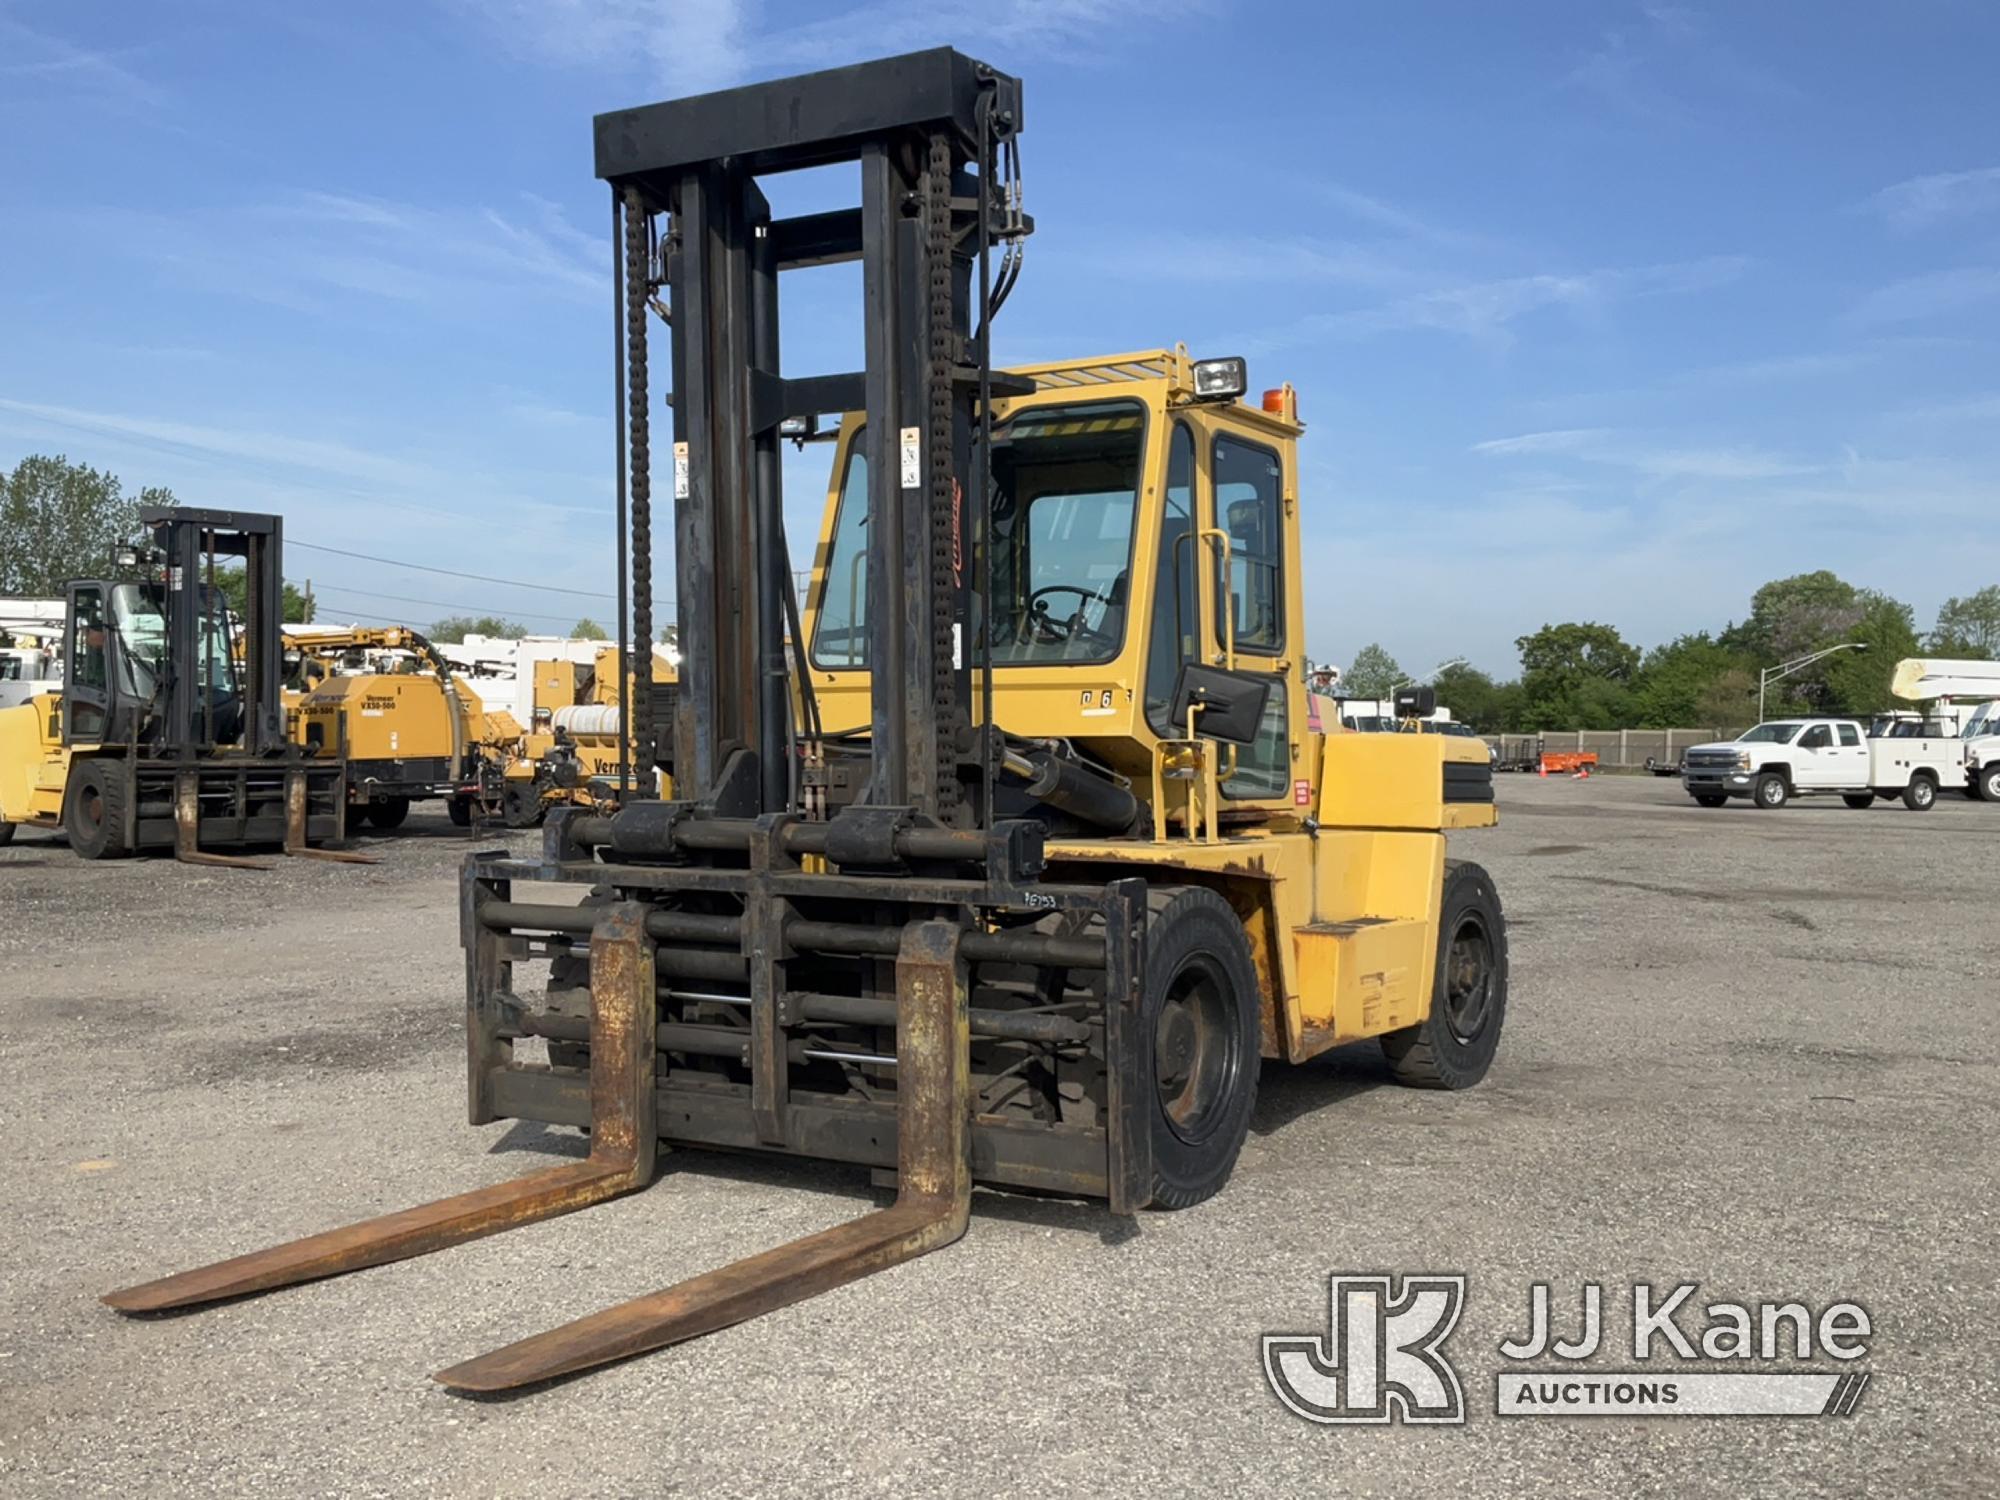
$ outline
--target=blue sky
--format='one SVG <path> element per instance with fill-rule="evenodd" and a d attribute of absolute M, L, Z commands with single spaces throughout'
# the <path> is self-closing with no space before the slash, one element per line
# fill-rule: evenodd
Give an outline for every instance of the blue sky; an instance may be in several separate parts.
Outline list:
<path fill-rule="evenodd" d="M 1039 220 L 1023 282 L 999 326 L 1002 358 L 1041 359 L 1171 344 L 1250 357 L 1253 389 L 1288 379 L 1301 389 L 1311 654 L 1340 661 L 1377 638 L 1411 668 L 1457 654 L 1511 673 L 1514 637 L 1553 619 L 1599 618 L 1645 645 L 1742 615 L 1759 582 L 1820 566 L 1909 600 L 1926 628 L 1940 600 L 2000 580 L 2000 116 L 1992 91 L 2000 13 L 1979 3 L 1337 3 L 1303 6 L 1137 1 L 417 0 L 312 6 L 224 1 L 0 0 L 0 461 L 59 450 L 202 504 L 282 510 L 292 539 L 579 590 L 559 597 L 293 551 L 288 572 L 312 578 L 327 615 L 429 620 L 464 605 L 559 630 L 611 586 L 608 206 L 591 172 L 590 115 L 653 99 L 948 41 L 1025 77 L 1027 205 Z M 794 374 L 857 365 L 858 310 L 790 311 L 785 359 Z M 809 558 L 826 449 L 787 467 L 796 557 Z M 832 206 L 843 184 L 804 181 L 780 207 Z M 846 270 L 812 273 L 844 297 Z"/>

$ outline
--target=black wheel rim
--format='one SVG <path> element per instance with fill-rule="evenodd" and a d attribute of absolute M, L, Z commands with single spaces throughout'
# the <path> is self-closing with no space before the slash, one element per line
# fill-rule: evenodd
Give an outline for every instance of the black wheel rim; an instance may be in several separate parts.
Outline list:
<path fill-rule="evenodd" d="M 1162 1114 L 1173 1133 L 1188 1145 L 1199 1145 L 1218 1130 L 1245 1065 L 1241 1040 L 1229 985 L 1219 966 L 1205 956 L 1191 959 L 1174 975 L 1155 1027 L 1156 1090 Z"/>
<path fill-rule="evenodd" d="M 1490 1019 L 1493 1007 L 1496 972 L 1492 937 L 1482 916 L 1471 912 L 1462 915 L 1451 935 L 1444 971 L 1443 1017 L 1453 1036 L 1461 1043 L 1469 1044 L 1477 1040 Z"/>

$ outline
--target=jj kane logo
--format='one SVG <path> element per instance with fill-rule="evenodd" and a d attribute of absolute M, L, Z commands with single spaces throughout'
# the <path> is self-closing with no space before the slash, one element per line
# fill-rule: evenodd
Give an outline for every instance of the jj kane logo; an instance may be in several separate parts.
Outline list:
<path fill-rule="evenodd" d="M 1867 1355 L 1873 1327 L 1867 1311 L 1854 1302 L 1835 1302 L 1816 1312 L 1804 1302 L 1699 1301 L 1697 1282 L 1661 1288 L 1639 1281 L 1628 1289 L 1631 1368 L 1604 1369 L 1591 1362 L 1606 1348 L 1606 1297 L 1601 1283 L 1582 1283 L 1574 1329 L 1557 1329 L 1550 1284 L 1531 1284 L 1524 1330 L 1498 1345 L 1505 1364 L 1496 1375 L 1495 1412 L 1503 1416 L 1851 1416 L 1858 1408 L 1871 1376 L 1853 1364 Z M 1335 1274 L 1330 1279 L 1327 1333 L 1267 1334 L 1261 1342 L 1265 1377 L 1285 1407 L 1314 1423 L 1463 1423 L 1467 1412 L 1460 1376 L 1444 1349 L 1463 1311 L 1467 1282 L 1463 1275 Z M 1837 1361 L 1833 1369 L 1797 1369 L 1798 1362 Z"/>

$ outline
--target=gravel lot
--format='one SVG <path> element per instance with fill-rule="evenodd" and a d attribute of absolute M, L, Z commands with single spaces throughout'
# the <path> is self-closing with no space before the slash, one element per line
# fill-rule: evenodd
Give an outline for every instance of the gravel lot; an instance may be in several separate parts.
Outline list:
<path fill-rule="evenodd" d="M 35 834 L 0 852 L 0 1126 L 0 1493 L 575 1494 L 1235 1491 L 1281 1494 L 1992 1494 L 2000 1490 L 1995 1104 L 2000 1088 L 1992 877 L 2000 809 L 1948 797 L 1930 814 L 1811 801 L 1776 813 L 1695 810 L 1673 781 L 1504 779 L 1501 828 L 1456 841 L 1496 875 L 1513 928 L 1513 1007 L 1496 1072 L 1478 1091 L 1445 1098 L 1395 1088 L 1368 1047 L 1296 1071 L 1267 1064 L 1255 1128 L 1232 1186 L 1207 1206 L 1122 1230 L 1093 1206 L 981 1193 L 962 1245 L 751 1324 L 518 1400 L 473 1402 L 434 1387 L 428 1372 L 499 1343 L 858 1213 L 875 1201 L 864 1174 L 832 1167 L 685 1153 L 651 1192 L 432 1257 L 179 1318 L 127 1322 L 94 1301 L 110 1287 L 500 1178 L 583 1147 L 575 1133 L 465 1126 L 453 872 L 466 844 L 442 819 L 414 816 L 374 869 L 297 862 L 263 875 L 150 861 L 87 865 Z M 1700 1299 L 1861 1301 L 1876 1320 L 1866 1404 L 1852 1420 L 1502 1419 L 1491 1415 L 1498 1340 L 1519 1330 L 1534 1279 L 1553 1280 L 1564 1317 L 1585 1278 L 1606 1284 L 1608 1367 L 1630 1366 L 1627 1332 L 1612 1316 L 1631 1280 L 1702 1282 Z M 1464 1428 L 1315 1427 L 1281 1410 L 1259 1372 L 1259 1333 L 1324 1331 L 1329 1272 L 1466 1271 L 1472 1292 L 1451 1345 L 1472 1409 Z"/>

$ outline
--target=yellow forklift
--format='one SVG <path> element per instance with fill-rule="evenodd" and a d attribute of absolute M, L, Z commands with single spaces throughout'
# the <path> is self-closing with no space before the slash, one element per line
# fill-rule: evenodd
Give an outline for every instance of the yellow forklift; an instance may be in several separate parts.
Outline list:
<path fill-rule="evenodd" d="M 953 50 L 935 50 L 598 117 L 597 168 L 612 190 L 621 336 L 620 627 L 652 640 L 653 469 L 671 472 L 681 666 L 671 729 L 672 795 L 550 814 L 538 855 L 473 854 L 462 884 L 470 1116 L 588 1127 L 588 1159 L 108 1295 L 128 1313 L 188 1307 L 421 1254 L 645 1187 L 662 1144 L 791 1154 L 866 1167 L 895 1188 L 895 1204 L 441 1371 L 437 1379 L 465 1392 L 516 1390 L 707 1333 L 926 1253 L 966 1232 L 975 1185 L 1101 1199 L 1115 1216 L 1198 1204 L 1224 1187 L 1249 1129 L 1261 1059 L 1298 1063 L 1343 1043 L 1371 1041 L 1405 1083 L 1446 1090 L 1476 1085 L 1494 1059 L 1507 1001 L 1507 930 L 1491 879 L 1446 855 L 1446 833 L 1494 822 L 1490 771 L 1481 747 L 1440 735 L 1322 735 L 1307 727 L 1296 401 L 1286 386 L 1250 403 L 1244 363 L 1159 351 L 1002 371 L 990 365 L 991 322 L 1017 285 L 1027 233 L 1016 143 L 1024 122 L 1021 83 Z M 790 269 L 858 261 L 864 360 L 853 372 L 792 376 L 779 368 L 779 286 Z M 784 540 L 778 443 L 840 413 L 833 483 L 805 610 L 794 599 Z M 833 163 L 857 174 L 859 206 L 793 218 L 772 214 L 759 178 Z M 623 688 L 621 764 L 658 767 L 667 738 L 647 673 Z M 656 309 L 672 320 L 664 382 L 649 348 Z M 650 431 L 662 383 L 673 390 L 671 448 Z M 571 886 L 580 903 L 536 897 L 526 884 Z"/>
<path fill-rule="evenodd" d="M 118 578 L 68 584 L 61 688 L 0 711 L 0 843 L 19 825 L 61 830 L 77 854 L 88 859 L 118 857 L 149 848 L 171 848 L 182 862 L 264 868 L 258 859 L 212 852 L 209 844 L 281 845 L 286 853 L 364 862 L 368 857 L 310 847 L 341 838 L 346 772 L 339 733 L 310 748 L 287 740 L 280 689 L 281 519 L 267 514 L 148 506 L 139 513 L 148 542 L 121 551 Z M 216 582 L 218 561 L 245 571 L 246 609 L 235 621 Z"/>

